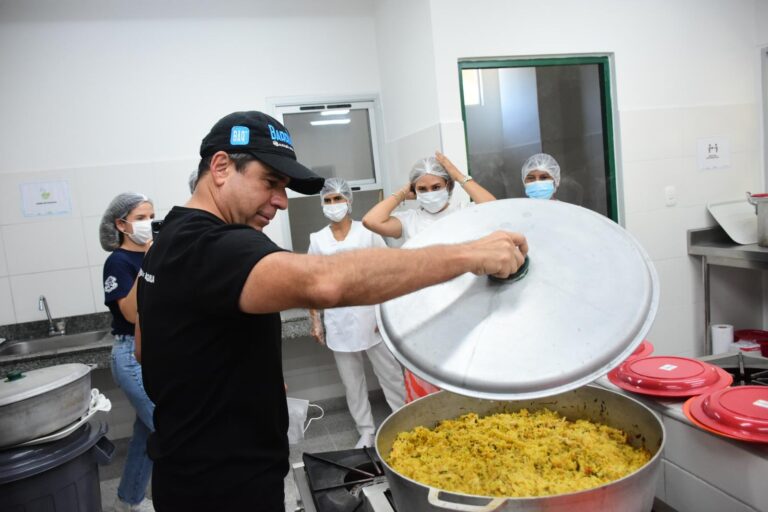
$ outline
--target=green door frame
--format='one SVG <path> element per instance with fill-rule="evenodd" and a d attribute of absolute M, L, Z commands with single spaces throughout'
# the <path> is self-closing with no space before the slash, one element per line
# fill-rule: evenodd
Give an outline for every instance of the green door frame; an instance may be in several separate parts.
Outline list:
<path fill-rule="evenodd" d="M 467 119 L 463 87 L 462 71 L 473 69 L 556 66 L 594 64 L 598 65 L 600 77 L 604 156 L 608 171 L 606 182 L 606 196 L 608 200 L 608 212 L 611 219 L 618 222 L 619 209 L 618 204 L 618 184 L 616 178 L 616 163 L 615 158 L 613 112 L 610 68 L 610 57 L 606 56 L 598 56 L 549 57 L 533 58 L 481 59 L 477 60 L 469 59 L 458 61 L 461 109 L 464 126 L 465 143 L 468 152 L 469 146 L 468 136 L 466 128 Z M 470 174 L 472 169 L 467 169 Z M 469 162 L 469 154 L 466 161 Z"/>

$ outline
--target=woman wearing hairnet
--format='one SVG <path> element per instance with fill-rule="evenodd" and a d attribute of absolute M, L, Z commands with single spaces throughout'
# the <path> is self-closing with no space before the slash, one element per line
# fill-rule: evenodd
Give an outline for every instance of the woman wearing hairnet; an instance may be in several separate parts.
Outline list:
<path fill-rule="evenodd" d="M 556 160 L 548 154 L 542 153 L 531 155 L 522 166 L 522 178 L 525 189 L 525 193 L 527 197 L 535 199 L 553 199 L 560 182 L 560 167 Z"/>
<path fill-rule="evenodd" d="M 449 202 L 455 183 L 458 182 L 476 204 L 495 200 L 494 196 L 470 177 L 462 174 L 445 155 L 437 151 L 435 156 L 421 159 L 414 164 L 409 176 L 409 183 L 373 207 L 364 217 L 362 223 L 370 230 L 381 235 L 406 241 L 426 228 L 436 221 L 459 209 Z M 405 370 L 406 397 L 407 403 L 440 389 Z M 393 211 L 407 199 L 416 199 L 420 206 L 416 209 Z"/>
<path fill-rule="evenodd" d="M 455 211 L 457 207 L 449 202 L 455 183 L 459 183 L 475 203 L 480 203 L 495 200 L 494 196 L 470 177 L 463 175 L 441 152 L 436 152 L 436 156 L 423 158 L 416 162 L 410 172 L 408 183 L 372 208 L 362 219 L 363 224 L 372 231 L 380 235 L 406 241 L 439 219 Z M 416 199 L 419 205 L 418 209 L 393 211 L 407 199 Z"/>
<path fill-rule="evenodd" d="M 320 343 L 328 346 L 332 350 L 345 389 L 348 406 L 360 436 L 356 448 L 373 445 L 375 429 L 368 393 L 363 362 L 363 352 L 367 355 L 384 393 L 385 399 L 393 412 L 404 405 L 405 391 L 402 369 L 385 345 L 377 329 L 374 305 L 336 308 L 324 310 L 323 319 L 319 310 L 309 310 L 312 321 L 311 335 Z M 365 229 L 361 222 L 351 220 L 352 193 L 348 184 L 341 178 L 326 179 L 320 194 L 323 212 L 331 224 L 310 236 L 309 254 L 329 255 L 348 250 L 387 246 L 381 237 Z"/>
<path fill-rule="evenodd" d="M 134 355 L 135 338 L 134 338 L 137 309 L 134 283 L 146 251 L 151 246 L 152 234 L 151 222 L 155 215 L 152 202 L 145 195 L 134 193 L 123 193 L 115 197 L 108 206 L 101 220 L 99 233 L 102 248 L 111 253 L 105 262 L 103 271 L 105 303 L 112 314 L 112 333 L 115 339 L 111 356 L 111 368 L 114 380 L 126 395 L 137 414 L 123 472 L 114 506 L 114 511 L 146 511 L 153 510 L 150 500 L 144 498 L 152 469 L 152 462 L 147 455 L 146 446 L 150 432 L 154 430 L 152 417 L 154 408 L 143 387 L 141 368 Z"/>

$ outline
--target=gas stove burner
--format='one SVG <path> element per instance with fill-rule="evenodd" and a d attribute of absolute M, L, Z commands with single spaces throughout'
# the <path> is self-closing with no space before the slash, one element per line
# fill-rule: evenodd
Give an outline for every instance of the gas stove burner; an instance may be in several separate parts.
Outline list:
<path fill-rule="evenodd" d="M 319 453 L 304 453 L 303 459 L 309 487 L 311 491 L 313 501 L 318 512 L 332 511 L 337 512 L 342 512 L 359 510 L 365 499 L 361 491 L 365 487 L 386 482 L 380 459 L 369 448 L 356 449 Z"/>
<path fill-rule="evenodd" d="M 753 385 L 768 386 L 768 360 L 761 358 L 746 356 L 739 352 L 738 354 L 723 356 L 716 358 L 706 358 L 711 363 L 721 367 L 725 371 L 729 373 L 733 376 L 733 381 L 732 386 Z"/>
<path fill-rule="evenodd" d="M 746 367 L 742 368 L 734 367 L 723 367 L 724 370 L 734 376 L 732 386 L 755 385 L 768 386 L 768 370 L 761 368 L 756 368 Z"/>

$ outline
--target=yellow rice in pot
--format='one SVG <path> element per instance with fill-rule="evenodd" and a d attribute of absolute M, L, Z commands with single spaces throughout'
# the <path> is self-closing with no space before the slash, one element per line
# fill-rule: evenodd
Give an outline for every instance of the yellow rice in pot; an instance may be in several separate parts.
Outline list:
<path fill-rule="evenodd" d="M 411 431 L 400 433 L 393 444 L 388 462 L 399 473 L 418 482 L 444 490 L 476 495 L 508 497 L 532 497 L 568 493 L 594 488 L 621 478 L 644 466 L 652 456 L 647 450 L 630 446 L 625 433 L 615 428 L 585 420 L 570 421 L 555 412 L 546 409 L 535 411 L 522 410 L 512 413 L 500 413 L 482 417 L 471 412 L 456 419 L 442 421 L 433 429 L 417 427 Z"/>

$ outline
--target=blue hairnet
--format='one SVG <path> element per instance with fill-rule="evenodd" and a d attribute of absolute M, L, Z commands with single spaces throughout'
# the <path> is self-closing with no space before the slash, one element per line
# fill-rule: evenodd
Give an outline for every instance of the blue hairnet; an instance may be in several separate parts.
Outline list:
<path fill-rule="evenodd" d="M 346 198 L 349 206 L 349 213 L 352 209 L 353 197 L 352 191 L 348 183 L 343 178 L 337 177 L 326 178 L 320 193 L 321 204 L 324 196 L 334 193 L 340 194 Z"/>
<path fill-rule="evenodd" d="M 119 248 L 122 241 L 122 233 L 117 230 L 114 222 L 118 219 L 124 219 L 134 209 L 140 204 L 144 202 L 152 203 L 151 199 L 142 194 L 130 192 L 120 194 L 112 200 L 103 215 L 99 227 L 99 239 L 103 249 L 110 252 Z"/>
<path fill-rule="evenodd" d="M 522 167 L 522 179 L 524 183 L 526 177 L 531 171 L 538 170 L 545 171 L 554 179 L 555 187 L 558 187 L 560 182 L 560 167 L 556 160 L 551 155 L 543 153 L 539 153 L 533 155 L 526 160 Z"/>

